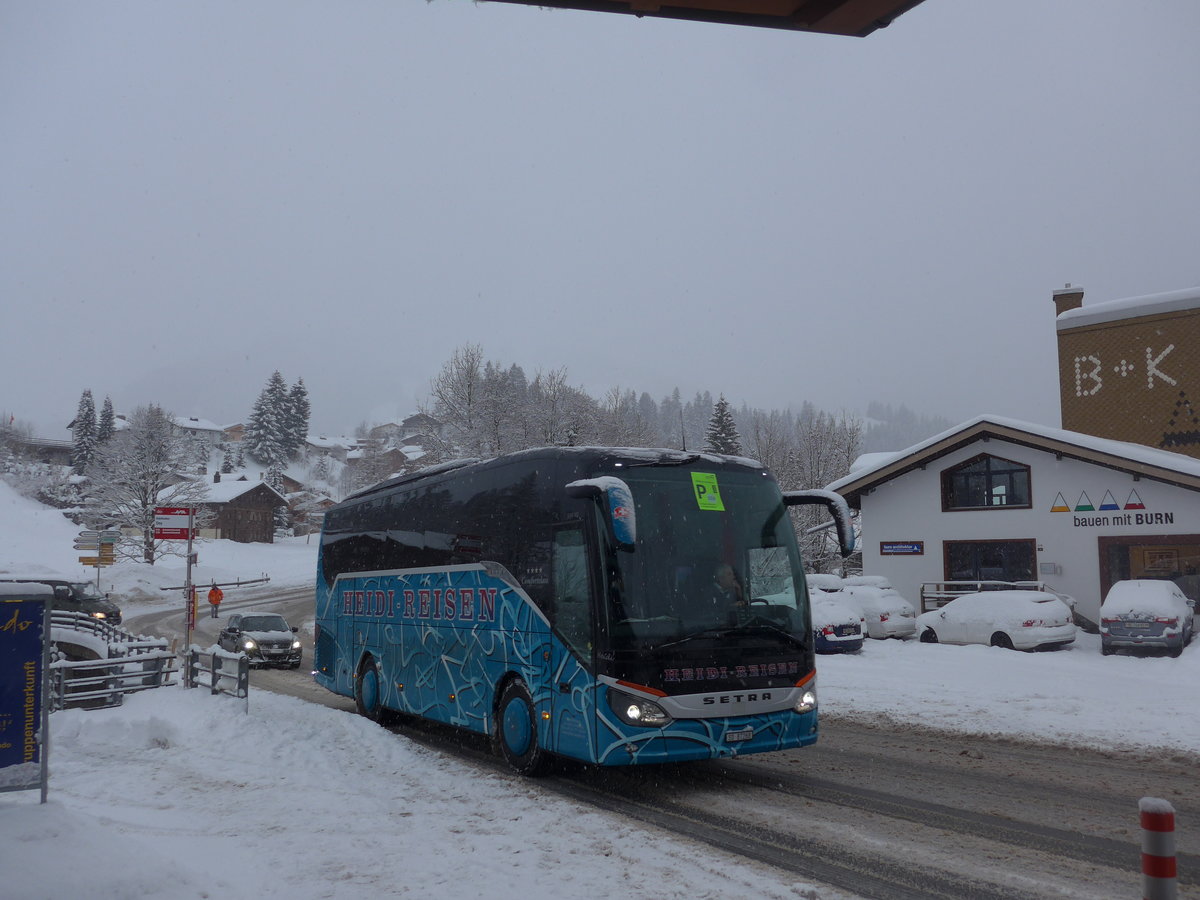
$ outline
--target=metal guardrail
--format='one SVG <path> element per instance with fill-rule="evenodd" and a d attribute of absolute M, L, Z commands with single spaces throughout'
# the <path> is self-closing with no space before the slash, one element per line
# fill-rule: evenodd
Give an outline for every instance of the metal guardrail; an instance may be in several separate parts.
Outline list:
<path fill-rule="evenodd" d="M 91 660 L 57 660 L 50 663 L 51 712 L 68 708 L 102 708 L 122 705 L 125 694 L 168 685 L 178 670 L 176 654 L 170 649 L 158 648 L 119 657 Z"/>
<path fill-rule="evenodd" d="M 166 639 L 136 636 L 106 621 L 81 613 L 51 609 L 51 634 L 69 632 L 81 635 L 80 646 L 105 655 L 94 659 L 68 659 L 58 650 L 49 667 L 51 712 L 68 708 L 103 708 L 121 705 L 125 694 L 168 685 L 178 670 L 178 658 Z M 97 639 L 101 647 L 91 646 L 92 639 Z M 60 638 L 61 643 L 71 643 Z"/>
<path fill-rule="evenodd" d="M 973 593 L 1001 590 L 1019 590 L 1042 591 L 1059 595 L 1042 582 L 1032 581 L 1020 581 L 1014 582 L 989 580 L 979 581 L 957 581 L 927 582 L 922 584 L 920 590 L 921 612 L 927 612 L 941 607 L 957 597 Z"/>
<path fill-rule="evenodd" d="M 137 642 L 137 638 L 129 632 L 105 620 L 99 619 L 85 613 L 66 611 L 51 609 L 51 627 L 65 628 L 79 632 L 92 634 L 111 643 L 118 643 Z"/>
<path fill-rule="evenodd" d="M 222 693 L 241 699 L 246 699 L 248 704 L 249 670 L 249 658 L 243 653 L 231 653 L 214 647 L 206 652 L 193 645 L 186 655 L 187 674 L 185 684 L 189 687 L 199 687 L 202 682 L 202 676 L 207 675 L 206 681 L 212 694 Z M 206 656 L 209 662 L 203 662 Z"/>

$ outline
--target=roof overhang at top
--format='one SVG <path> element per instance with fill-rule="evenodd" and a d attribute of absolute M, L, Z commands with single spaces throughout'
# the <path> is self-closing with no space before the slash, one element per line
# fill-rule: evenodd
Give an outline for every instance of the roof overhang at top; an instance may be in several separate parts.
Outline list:
<path fill-rule="evenodd" d="M 862 496 L 881 484 L 917 469 L 923 469 L 945 456 L 973 443 L 987 441 L 993 438 L 1054 454 L 1059 457 L 1083 461 L 1136 476 L 1193 490 L 1200 491 L 1200 466 L 1195 459 L 1166 451 L 1055 429 L 1025 428 L 1013 421 L 999 421 L 982 418 L 967 423 L 958 429 L 940 435 L 860 474 L 852 474 L 833 483 L 828 487 L 845 497 L 850 506 L 860 507 Z"/>
<path fill-rule="evenodd" d="M 773 28 L 848 36 L 865 37 L 918 5 L 923 0 L 497 0 L 535 6 L 626 14 Z"/>

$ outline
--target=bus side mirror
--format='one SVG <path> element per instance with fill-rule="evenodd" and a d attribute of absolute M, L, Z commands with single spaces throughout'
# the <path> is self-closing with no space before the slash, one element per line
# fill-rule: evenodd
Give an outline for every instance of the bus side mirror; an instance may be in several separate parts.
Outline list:
<path fill-rule="evenodd" d="M 606 513 L 604 517 L 609 536 L 620 551 L 633 552 L 636 541 L 636 517 L 631 489 L 623 480 L 612 476 L 602 476 L 597 478 L 574 481 L 564 486 L 568 496 L 579 499 L 603 499 Z"/>
<path fill-rule="evenodd" d="M 823 505 L 828 509 L 832 518 L 832 525 L 836 528 L 841 555 L 846 557 L 853 553 L 856 547 L 850 508 L 842 496 L 832 491 L 816 489 L 812 490 L 789 491 L 782 494 L 786 506 L 809 505 Z"/>

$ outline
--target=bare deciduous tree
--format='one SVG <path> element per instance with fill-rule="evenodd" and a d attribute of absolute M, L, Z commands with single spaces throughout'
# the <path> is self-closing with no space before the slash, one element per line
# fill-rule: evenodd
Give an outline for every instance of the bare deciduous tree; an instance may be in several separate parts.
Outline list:
<path fill-rule="evenodd" d="M 162 555 L 181 555 L 184 551 L 178 542 L 154 540 L 155 510 L 157 506 L 195 506 L 206 498 L 207 484 L 181 476 L 195 457 L 192 439 L 174 430 L 171 417 L 156 405 L 137 408 L 130 417 L 128 427 L 114 434 L 111 440 L 98 446 L 89 468 L 90 482 L 87 493 L 86 508 L 89 522 L 137 534 L 121 538 L 116 552 L 124 558 L 152 564 Z M 212 516 L 205 507 L 200 507 L 195 527 L 203 527 Z"/>

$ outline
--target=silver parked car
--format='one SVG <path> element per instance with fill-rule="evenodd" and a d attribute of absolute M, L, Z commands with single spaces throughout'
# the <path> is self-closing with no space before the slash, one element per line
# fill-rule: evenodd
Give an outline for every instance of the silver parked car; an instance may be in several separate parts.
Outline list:
<path fill-rule="evenodd" d="M 1114 582 L 1102 604 L 1100 625 L 1102 653 L 1108 655 L 1119 649 L 1151 648 L 1165 651 L 1172 656 L 1179 656 L 1192 637 L 1194 630 L 1194 604 L 1172 581 L 1149 579 L 1135 579 Z"/>

